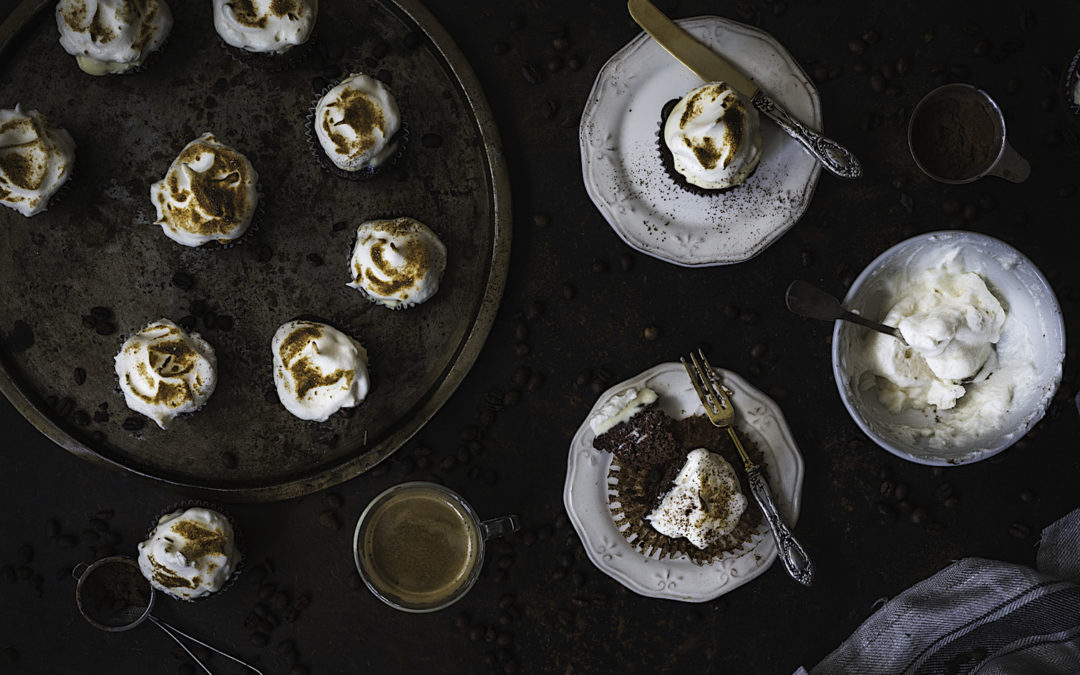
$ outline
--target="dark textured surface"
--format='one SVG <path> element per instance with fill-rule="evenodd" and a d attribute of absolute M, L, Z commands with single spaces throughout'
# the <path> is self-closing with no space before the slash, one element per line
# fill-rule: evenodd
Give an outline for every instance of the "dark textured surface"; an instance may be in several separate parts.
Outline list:
<path fill-rule="evenodd" d="M 1080 125 L 1062 100 L 1062 72 L 1079 46 L 1080 9 L 1070 3 L 810 2 L 684 2 L 663 4 L 674 17 L 721 13 L 768 29 L 803 65 L 819 85 L 827 130 L 861 158 L 868 174 L 855 184 L 823 176 L 803 221 L 757 258 L 730 268 L 684 270 L 629 251 L 595 211 L 581 185 L 576 122 L 595 73 L 606 58 L 636 34 L 621 3 L 433 1 L 428 6 L 459 43 L 482 81 L 500 128 L 511 171 L 516 217 L 510 282 L 490 341 L 460 389 L 413 441 L 376 470 L 329 491 L 284 503 L 228 506 L 243 528 L 252 565 L 225 595 L 192 605 L 162 602 L 161 617 L 261 662 L 266 673 L 288 673 L 293 654 L 314 673 L 500 670 L 500 661 L 526 672 L 590 672 L 723 669 L 781 673 L 815 663 L 871 613 L 873 604 L 968 554 L 1032 564 L 1040 528 L 1077 506 L 1077 354 L 1070 347 L 1063 385 L 1045 420 L 1014 448 L 986 462 L 940 471 L 904 463 L 867 442 L 839 403 L 828 362 L 829 325 L 798 319 L 783 309 L 782 291 L 793 278 L 804 278 L 840 295 L 858 271 L 886 247 L 916 233 L 955 227 L 989 233 L 1019 248 L 1042 269 L 1059 295 L 1069 335 L 1080 331 L 1075 246 Z M 778 567 L 720 599 L 698 606 L 639 598 L 594 570 L 562 515 L 561 492 L 570 438 L 601 388 L 704 343 L 715 365 L 738 371 L 779 401 L 806 460 L 802 516 L 795 531 L 818 565 L 816 585 L 802 589 Z M 129 555 L 155 514 L 184 497 L 79 461 L 40 435 L 5 402 L 0 403 L 5 432 L 0 480 L 0 672 L 187 672 L 169 640 L 149 626 L 114 636 L 95 631 L 79 617 L 67 568 L 110 547 Z M 366 501 L 391 483 L 434 474 L 468 498 L 483 516 L 516 510 L 527 529 L 511 543 L 493 542 L 481 581 L 458 606 L 429 616 L 409 616 L 385 607 L 354 581 L 350 531 Z M 921 95 L 943 81 L 969 81 L 985 88 L 1003 104 L 1012 145 L 1033 163 L 1032 178 L 1020 186 L 989 178 L 964 187 L 935 184 L 919 175 L 905 148 L 906 114 Z M 258 603 L 282 625 L 247 619 Z M 10 83 L 0 83 L 0 99 L 6 107 Z M 233 673 L 219 656 L 212 665 Z M 260 580 L 267 558 L 274 570 Z"/>

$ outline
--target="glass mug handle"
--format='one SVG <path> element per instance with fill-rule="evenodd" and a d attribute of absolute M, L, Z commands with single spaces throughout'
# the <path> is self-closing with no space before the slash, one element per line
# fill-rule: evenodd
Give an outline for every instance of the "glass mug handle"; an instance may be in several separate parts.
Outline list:
<path fill-rule="evenodd" d="M 520 523 L 517 515 L 509 515 L 507 516 L 482 521 L 479 526 L 481 537 L 486 541 L 492 538 L 506 535 L 520 530 Z"/>

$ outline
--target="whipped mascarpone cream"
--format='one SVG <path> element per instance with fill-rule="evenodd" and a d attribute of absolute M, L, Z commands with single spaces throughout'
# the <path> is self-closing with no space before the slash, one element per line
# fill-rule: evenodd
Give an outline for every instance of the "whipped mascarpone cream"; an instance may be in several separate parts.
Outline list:
<path fill-rule="evenodd" d="M 446 264 L 446 248 L 436 234 L 423 224 L 412 218 L 403 217 L 393 219 L 364 222 L 358 227 L 356 241 L 350 263 L 352 281 L 346 285 L 361 291 L 371 301 L 393 309 L 407 308 L 426 301 L 437 292 Z"/>
<path fill-rule="evenodd" d="M 657 531 L 666 536 L 674 538 L 684 537 L 699 549 L 704 549 L 735 528 L 747 505 L 747 499 L 741 492 L 739 482 L 734 470 L 724 458 L 703 448 L 698 448 L 688 454 L 684 465 L 675 479 L 673 488 L 664 495 L 660 503 L 646 518 Z"/>
<path fill-rule="evenodd" d="M 951 247 L 916 269 L 910 270 L 885 284 L 888 311 L 882 321 L 898 327 L 908 344 L 873 331 L 863 339 L 856 357 L 859 388 L 865 390 L 876 388 L 879 402 L 895 415 L 911 410 L 934 416 L 935 422 L 930 431 L 939 447 L 959 438 L 970 438 L 996 428 L 1022 390 L 1034 385 L 1036 377 L 1032 345 L 1026 326 L 1012 316 L 979 274 L 965 268 L 960 249 Z"/>
<path fill-rule="evenodd" d="M 163 515 L 147 539 L 138 545 L 138 561 L 141 571 L 154 588 L 179 599 L 193 600 L 220 590 L 239 563 L 241 556 L 236 548 L 234 530 L 228 519 L 213 510 L 202 508 L 191 508 Z"/>
<path fill-rule="evenodd" d="M 729 188 L 745 181 L 758 165 L 762 147 L 758 112 L 745 97 L 723 83 L 715 82 L 694 89 L 681 99 L 669 115 L 663 128 L 664 142 L 672 154 L 675 169 L 691 184 L 710 190 Z"/>
<path fill-rule="evenodd" d="M 121 73 L 142 65 L 150 55 L 164 43 L 173 25 L 173 17 L 169 7 L 164 0 L 60 0 L 55 7 L 55 16 L 60 36 L 60 43 L 67 53 L 75 57 L 80 68 L 92 76 Z"/>
<path fill-rule="evenodd" d="M 595 435 L 599 436 L 606 432 L 620 423 L 629 419 L 657 400 L 657 394 L 647 386 L 640 389 L 631 388 L 612 397 L 589 420 L 589 424 Z"/>
<path fill-rule="evenodd" d="M 274 377 L 279 400 L 289 412 L 301 419 L 323 422 L 341 408 L 356 406 L 366 398 L 370 387 L 366 350 L 355 339 L 328 325 L 310 321 L 297 320 L 283 324 L 275 333 L 272 342 Z"/>
<path fill-rule="evenodd" d="M 196 333 L 189 334 L 165 318 L 150 324 L 126 340 L 114 360 L 115 370 L 128 407 L 154 420 L 164 430 L 177 415 L 196 411 L 203 406 L 215 389 L 217 381 L 216 358 L 213 348 Z"/>
<path fill-rule="evenodd" d="M 351 74 L 321 97 L 316 105 L 313 122 L 316 135 L 322 149 L 334 165 L 345 171 L 355 171 L 375 168 L 391 158 L 397 150 L 398 144 L 395 137 L 401 125 L 398 107 L 388 88 L 382 82 L 363 74 Z"/>
<path fill-rule="evenodd" d="M 19 212 L 25 216 L 32 216 L 45 210 L 49 200 L 72 174 L 76 145 L 67 130 L 51 125 L 45 117 L 36 111 L 23 112 L 17 104 L 14 109 L 0 109 L 0 203 Z"/>
<path fill-rule="evenodd" d="M 206 133 L 186 146 L 172 163 L 163 179 L 152 184 L 149 194 L 158 214 L 155 221 L 169 238 L 183 245 L 194 247 L 213 241 L 225 244 L 242 236 L 252 222 L 258 201 L 257 185 L 258 175 L 246 157 L 236 150 L 219 142 L 212 133 Z"/>
<path fill-rule="evenodd" d="M 282 53 L 295 46 L 305 43 L 311 35 L 318 12 L 318 0 L 213 0 L 213 13 L 215 29 L 224 42 L 230 46 L 252 52 L 265 53 Z"/>

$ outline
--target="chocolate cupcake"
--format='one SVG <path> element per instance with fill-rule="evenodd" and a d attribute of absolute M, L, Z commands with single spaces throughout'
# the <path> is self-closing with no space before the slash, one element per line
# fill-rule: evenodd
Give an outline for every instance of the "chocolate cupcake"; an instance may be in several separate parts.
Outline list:
<path fill-rule="evenodd" d="M 150 197 L 158 213 L 155 222 L 169 238 L 184 246 L 197 247 L 213 241 L 226 246 L 240 240 L 252 225 L 260 199 L 257 188 L 258 174 L 245 156 L 238 151 L 217 141 L 213 133 L 207 133 L 186 145 L 170 166 L 164 178 L 150 186 Z"/>
<path fill-rule="evenodd" d="M 750 508 L 732 464 L 738 462 L 738 454 L 727 435 L 718 434 L 709 421 L 699 416 L 674 421 L 658 406 L 656 393 L 649 388 L 628 390 L 612 398 L 589 422 L 595 433 L 594 449 L 614 454 L 609 472 L 609 510 L 621 533 L 632 546 L 645 555 L 657 558 L 685 557 L 700 565 L 739 555 L 760 540 L 761 512 Z M 763 455 L 750 438 L 743 437 L 744 448 L 760 466 Z"/>
<path fill-rule="evenodd" d="M 60 37 L 60 43 L 67 53 L 75 57 L 80 69 L 94 76 L 136 72 L 165 44 L 173 25 L 173 16 L 167 3 L 163 0 L 60 0 L 55 7 L 55 17 Z"/>
<path fill-rule="evenodd" d="M 50 201 L 73 175 L 76 145 L 67 130 L 54 126 L 37 111 L 23 112 L 17 104 L 14 109 L 0 109 L 0 196 L 0 204 L 13 209 L 28 217 L 46 210 Z"/>
<path fill-rule="evenodd" d="M 313 104 L 308 117 L 308 135 L 313 153 L 324 168 L 337 176 L 351 180 L 365 180 L 373 177 L 397 160 L 407 141 L 407 130 L 402 123 L 397 103 L 385 84 L 365 74 L 353 73 L 337 84 L 327 88 Z"/>
<path fill-rule="evenodd" d="M 157 518 L 146 539 L 138 545 L 138 562 L 140 569 L 153 588 L 179 600 L 192 601 L 208 597 L 225 589 L 237 578 L 244 560 L 237 531 L 230 518 L 201 502 L 190 502 L 175 507 Z"/>
<path fill-rule="evenodd" d="M 762 144 L 758 112 L 744 96 L 722 83 L 709 83 L 693 90 L 681 99 L 669 101 L 662 109 L 657 141 L 662 162 L 668 174 L 677 185 L 694 194 L 707 195 L 719 193 L 740 185 L 756 170 L 761 157 Z"/>
<path fill-rule="evenodd" d="M 279 71 L 294 66 L 307 56 L 318 13 L 318 0 L 213 0 L 214 25 L 224 47 L 234 58 L 251 67 L 269 71 Z"/>

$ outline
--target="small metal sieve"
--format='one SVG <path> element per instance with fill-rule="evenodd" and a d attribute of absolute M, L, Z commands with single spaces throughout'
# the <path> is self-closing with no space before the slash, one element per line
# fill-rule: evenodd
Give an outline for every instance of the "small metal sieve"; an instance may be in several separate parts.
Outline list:
<path fill-rule="evenodd" d="M 148 620 L 168 635 L 207 673 L 212 675 L 211 671 L 179 638 L 184 638 L 225 657 L 261 675 L 261 671 L 237 658 L 199 640 L 158 619 L 151 614 L 156 594 L 149 582 L 143 575 L 136 560 L 125 556 L 114 556 L 100 559 L 90 564 L 80 563 L 73 569 L 73 575 L 77 581 L 76 592 L 76 603 L 81 614 L 91 625 L 103 631 L 116 632 L 129 630 Z"/>

